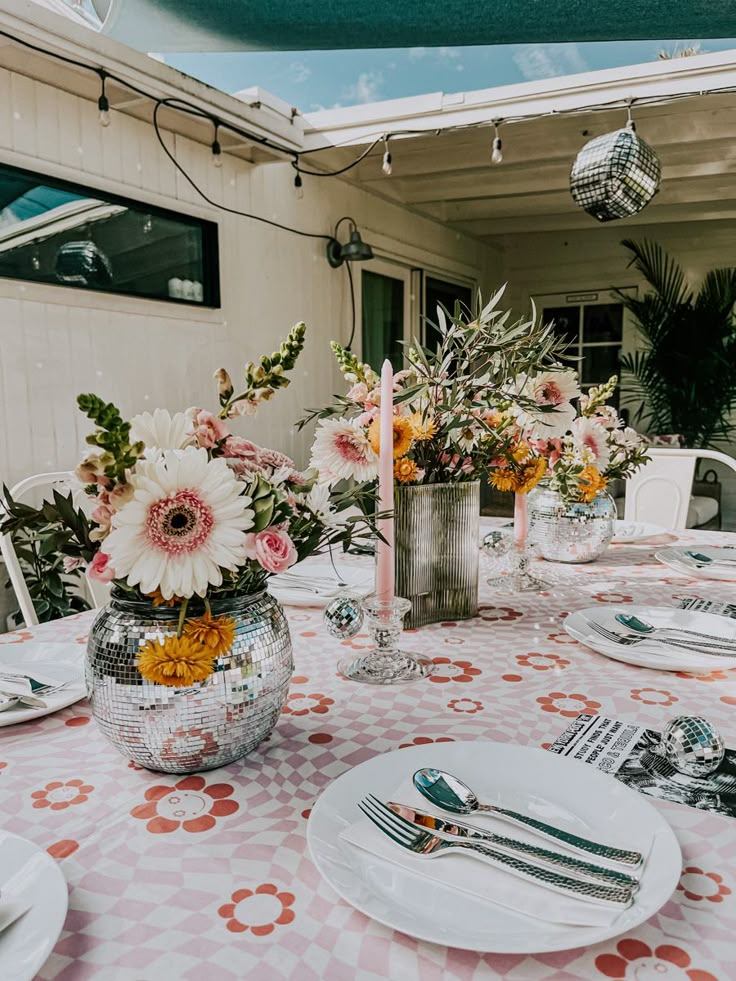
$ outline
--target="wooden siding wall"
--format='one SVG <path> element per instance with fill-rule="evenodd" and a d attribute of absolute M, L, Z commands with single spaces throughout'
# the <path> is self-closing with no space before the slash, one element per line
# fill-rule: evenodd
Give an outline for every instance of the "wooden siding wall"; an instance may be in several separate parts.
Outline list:
<path fill-rule="evenodd" d="M 194 403 L 214 407 L 217 398 L 211 373 L 222 364 L 236 379 L 244 362 L 272 350 L 296 320 L 305 319 L 309 329 L 307 345 L 291 383 L 256 419 L 238 423 L 238 430 L 306 462 L 309 435 L 297 433 L 293 425 L 303 407 L 320 404 L 341 387 L 328 347 L 329 339 L 346 340 L 349 330 L 349 299 L 345 272 L 328 267 L 322 241 L 303 238 L 206 206 L 161 152 L 150 124 L 113 112 L 109 129 L 100 128 L 96 104 L 0 68 L 0 160 L 155 204 L 219 222 L 222 309 L 212 311 L 0 279 L 0 479 L 11 483 L 33 472 L 74 466 L 89 428 L 74 406 L 77 392 L 94 391 L 119 405 L 126 416 L 160 405 L 176 411 Z M 329 232 L 341 215 L 352 215 L 379 255 L 452 277 L 475 280 L 488 292 L 501 278 L 499 251 L 343 182 L 305 178 L 304 199 L 296 199 L 289 164 L 253 165 L 225 156 L 222 169 L 212 167 L 210 149 L 166 133 L 167 142 L 188 172 L 216 201 L 308 230 Z"/>

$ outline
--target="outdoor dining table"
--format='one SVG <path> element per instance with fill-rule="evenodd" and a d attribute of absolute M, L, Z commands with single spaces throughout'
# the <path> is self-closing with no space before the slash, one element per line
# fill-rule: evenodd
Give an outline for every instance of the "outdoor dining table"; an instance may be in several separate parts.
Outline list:
<path fill-rule="evenodd" d="M 502 597 L 481 586 L 479 615 L 472 620 L 440 623 L 405 635 L 405 644 L 434 658 L 437 673 L 418 684 L 378 687 L 347 682 L 335 667 L 346 645 L 360 651 L 369 643 L 364 633 L 342 643 L 327 634 L 318 608 L 288 608 L 296 668 L 282 717 L 270 738 L 247 758 L 218 770 L 183 777 L 147 771 L 121 757 L 98 731 L 86 701 L 33 722 L 0 729 L 0 826 L 43 846 L 60 864 L 69 885 L 69 909 L 62 935 L 38 977 L 50 981 L 148 981 L 233 979 L 315 981 L 502 978 L 514 981 L 662 978 L 668 981 L 726 981 L 736 978 L 736 821 L 668 802 L 653 801 L 673 827 L 683 849 L 683 872 L 676 892 L 659 913 L 628 935 L 589 948 L 532 956 L 474 953 L 435 945 L 392 931 L 347 905 L 321 878 L 308 853 L 306 832 L 310 809 L 321 791 L 345 770 L 377 754 L 434 742 L 492 740 L 546 748 L 580 712 L 598 713 L 660 729 L 675 714 L 704 715 L 736 746 L 736 671 L 701 674 L 662 672 L 613 661 L 575 642 L 561 627 L 567 612 L 597 604 L 675 605 L 685 596 L 732 601 L 733 584 L 680 576 L 655 560 L 656 544 L 613 545 L 596 564 L 569 566 L 540 563 L 536 571 L 552 581 L 548 591 Z M 94 611 L 0 637 L 0 659 L 17 661 L 26 643 L 45 642 L 82 657 Z M 707 544 L 734 542 L 733 534 L 682 532 L 679 541 Z"/>

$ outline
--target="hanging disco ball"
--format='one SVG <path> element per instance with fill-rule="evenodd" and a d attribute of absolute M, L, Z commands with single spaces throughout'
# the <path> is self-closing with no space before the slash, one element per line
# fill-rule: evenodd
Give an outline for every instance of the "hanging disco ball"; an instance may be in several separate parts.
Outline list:
<path fill-rule="evenodd" d="M 661 173 L 660 162 L 654 150 L 637 136 L 634 123 L 630 121 L 626 127 L 593 139 L 584 145 L 574 161 L 570 177 L 570 191 L 575 202 L 584 210 L 602 222 L 628 217 L 638 213 L 650 202 L 658 190 Z"/>

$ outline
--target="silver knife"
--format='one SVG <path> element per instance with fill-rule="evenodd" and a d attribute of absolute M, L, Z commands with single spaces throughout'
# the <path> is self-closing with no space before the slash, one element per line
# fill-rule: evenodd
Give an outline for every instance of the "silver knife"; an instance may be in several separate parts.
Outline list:
<path fill-rule="evenodd" d="M 484 841 L 510 853 L 518 855 L 522 854 L 533 859 L 540 864 L 556 870 L 561 869 L 587 879 L 609 883 L 618 883 L 638 888 L 638 879 L 630 874 L 595 864 L 584 860 L 466 824 L 445 820 L 403 804 L 388 801 L 387 806 L 395 813 L 417 826 L 451 838 L 462 838 Z"/>

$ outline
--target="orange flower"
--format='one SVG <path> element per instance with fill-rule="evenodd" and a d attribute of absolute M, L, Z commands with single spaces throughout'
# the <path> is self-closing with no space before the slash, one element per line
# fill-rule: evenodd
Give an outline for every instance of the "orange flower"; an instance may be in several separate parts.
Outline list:
<path fill-rule="evenodd" d="M 412 423 L 406 416 L 393 415 L 393 455 L 395 460 L 405 455 L 411 447 L 414 439 Z M 368 432 L 368 438 L 375 453 L 380 454 L 380 413 L 371 422 Z"/>
<path fill-rule="evenodd" d="M 196 682 L 205 680 L 213 670 L 215 656 L 212 650 L 197 643 L 188 637 L 167 636 L 163 641 L 157 640 L 148 641 L 139 651 L 137 661 L 140 674 L 149 681 L 172 687 L 188 687 Z"/>
<path fill-rule="evenodd" d="M 582 472 L 579 478 L 580 494 L 580 502 L 591 503 L 598 492 L 605 489 L 607 485 L 606 478 L 602 476 L 596 467 L 592 466 L 587 466 Z"/>
<path fill-rule="evenodd" d="M 547 464 L 545 458 L 537 457 L 528 462 L 523 464 L 517 479 L 517 485 L 515 489 L 518 493 L 526 494 L 534 488 L 544 476 L 547 468 Z"/>
<path fill-rule="evenodd" d="M 200 617 L 188 620 L 184 623 L 184 635 L 197 644 L 209 649 L 216 657 L 228 652 L 232 646 L 235 636 L 235 621 L 229 617 L 214 618 L 211 613 L 207 612 Z"/>
<path fill-rule="evenodd" d="M 417 441 L 426 441 L 431 439 L 436 435 L 437 427 L 435 421 L 429 418 L 423 418 L 421 413 L 415 412 L 410 417 L 410 421 L 412 428 L 413 438 Z"/>
<path fill-rule="evenodd" d="M 532 490 L 545 475 L 547 464 L 545 459 L 541 457 L 529 457 L 529 447 L 521 443 L 512 451 L 512 455 L 517 462 L 516 466 L 503 465 L 493 470 L 490 475 L 490 484 L 499 491 L 512 491 L 524 494 Z"/>
<path fill-rule="evenodd" d="M 418 469 L 416 463 L 407 457 L 404 457 L 395 461 L 394 468 L 394 476 L 400 483 L 408 483 L 417 481 Z"/>
<path fill-rule="evenodd" d="M 165 606 L 172 607 L 181 602 L 179 597 L 173 596 L 169 599 L 165 599 L 159 589 L 157 589 L 151 593 L 143 594 L 151 600 L 154 607 Z"/>
<path fill-rule="evenodd" d="M 489 480 L 492 486 L 499 491 L 506 492 L 515 490 L 516 484 L 516 473 L 509 467 L 499 467 L 491 472 Z"/>

